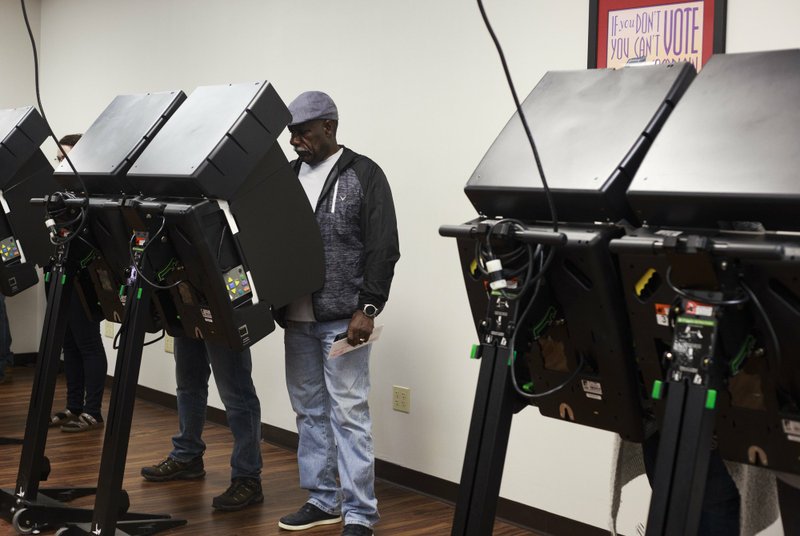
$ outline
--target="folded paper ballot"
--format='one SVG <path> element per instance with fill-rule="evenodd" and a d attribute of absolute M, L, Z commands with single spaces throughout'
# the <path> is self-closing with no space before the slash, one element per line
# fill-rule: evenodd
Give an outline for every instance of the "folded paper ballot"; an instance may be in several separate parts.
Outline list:
<path fill-rule="evenodd" d="M 334 342 L 331 347 L 328 358 L 331 359 L 338 357 L 351 351 L 374 342 L 378 340 L 382 331 L 383 325 L 375 327 L 370 337 L 366 342 L 353 346 L 348 343 L 346 337 L 346 333 L 344 333 L 342 338 Z"/>

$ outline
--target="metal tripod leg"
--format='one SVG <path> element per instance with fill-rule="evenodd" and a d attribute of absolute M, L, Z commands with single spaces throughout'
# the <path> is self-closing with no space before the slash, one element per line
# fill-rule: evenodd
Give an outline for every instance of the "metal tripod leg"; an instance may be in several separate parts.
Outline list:
<path fill-rule="evenodd" d="M 704 494 L 711 448 L 715 410 L 707 404 L 709 389 L 702 385 L 694 385 L 684 379 L 667 383 L 667 403 L 657 457 L 653 490 L 647 524 L 646 536 L 681 536 L 697 534 Z"/>
<path fill-rule="evenodd" d="M 485 347 L 478 380 L 452 531 L 452 536 L 490 536 L 492 533 L 514 407 L 514 395 L 510 379 L 509 352 L 506 348 Z"/>
<path fill-rule="evenodd" d="M 31 394 L 16 485 L 13 490 L 0 490 L 0 517 L 11 523 L 18 532 L 27 532 L 48 527 L 51 521 L 60 522 L 84 518 L 92 511 L 84 509 L 65 507 L 49 498 L 47 490 L 40 490 L 40 482 L 49 465 L 44 455 L 61 351 L 68 320 L 69 305 L 73 290 L 75 269 L 68 258 L 68 246 L 63 246 L 61 258 L 47 275 L 49 285 L 46 311 L 37 360 L 37 364 Z M 74 497 L 94 494 L 95 488 L 77 488 L 70 490 L 68 497 Z M 34 515 L 43 509 L 58 504 L 58 515 Z"/>
<path fill-rule="evenodd" d="M 119 521 L 119 503 L 126 460 L 146 326 L 153 290 L 150 286 L 141 286 L 138 282 L 128 288 L 125 315 L 116 366 L 103 447 L 94 513 L 90 526 L 67 525 L 59 534 L 64 535 L 92 535 L 96 536 L 113 535 L 126 535 L 145 536 L 185 524 L 185 520 L 172 519 L 167 515 L 135 514 L 136 521 Z M 127 519 L 132 518 L 134 514 L 127 514 Z"/>

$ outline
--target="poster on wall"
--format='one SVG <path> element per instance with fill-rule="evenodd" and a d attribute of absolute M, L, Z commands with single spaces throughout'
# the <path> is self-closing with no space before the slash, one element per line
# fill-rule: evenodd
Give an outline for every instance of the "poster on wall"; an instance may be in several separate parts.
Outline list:
<path fill-rule="evenodd" d="M 692 63 L 698 72 L 714 53 L 723 53 L 725 49 L 725 28 L 727 0 L 590 0 L 588 68 L 618 68 L 630 63 L 673 63 L 684 61 Z"/>

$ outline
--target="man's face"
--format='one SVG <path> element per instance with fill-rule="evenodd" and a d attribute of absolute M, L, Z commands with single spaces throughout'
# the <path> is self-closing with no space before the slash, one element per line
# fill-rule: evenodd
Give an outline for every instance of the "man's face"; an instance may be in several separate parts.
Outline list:
<path fill-rule="evenodd" d="M 315 165 L 321 162 L 334 153 L 335 141 L 332 130 L 332 121 L 320 119 L 310 121 L 289 127 L 290 137 L 290 142 L 298 156 L 298 159 L 310 165 Z"/>

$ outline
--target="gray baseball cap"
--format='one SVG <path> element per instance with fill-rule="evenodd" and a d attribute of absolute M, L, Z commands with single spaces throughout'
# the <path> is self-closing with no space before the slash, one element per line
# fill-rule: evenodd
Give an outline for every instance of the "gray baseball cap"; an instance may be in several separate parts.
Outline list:
<path fill-rule="evenodd" d="M 318 119 L 323 119 L 338 120 L 338 111 L 336 106 L 330 96 L 323 92 L 317 91 L 308 91 L 301 94 L 297 97 L 289 104 L 288 109 L 292 115 L 292 119 L 289 126 L 293 126 L 299 124 Z"/>

